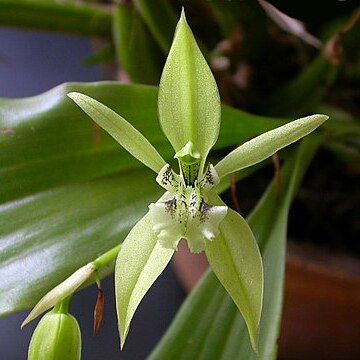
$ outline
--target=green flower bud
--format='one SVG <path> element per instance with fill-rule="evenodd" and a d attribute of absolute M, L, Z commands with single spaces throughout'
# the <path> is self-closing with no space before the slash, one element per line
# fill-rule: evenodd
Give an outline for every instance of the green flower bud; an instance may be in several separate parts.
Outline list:
<path fill-rule="evenodd" d="M 79 360 L 81 356 L 81 335 L 79 326 L 75 318 L 62 309 L 60 304 L 60 307 L 56 307 L 42 318 L 36 328 L 30 343 L 28 353 L 28 360 Z"/>

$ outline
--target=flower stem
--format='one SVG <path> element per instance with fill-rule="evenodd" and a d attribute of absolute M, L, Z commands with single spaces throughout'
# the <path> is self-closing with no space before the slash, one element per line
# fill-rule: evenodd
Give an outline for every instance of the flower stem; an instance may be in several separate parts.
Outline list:
<path fill-rule="evenodd" d="M 93 262 L 93 264 L 97 270 L 106 265 L 116 258 L 119 251 L 121 247 L 121 244 L 119 244 L 105 253 L 101 255 L 96 259 Z"/>
<path fill-rule="evenodd" d="M 72 295 L 72 294 L 70 295 L 62 300 L 63 301 L 58 302 L 54 307 L 53 312 L 56 313 L 68 314 L 68 309 L 69 305 Z"/>

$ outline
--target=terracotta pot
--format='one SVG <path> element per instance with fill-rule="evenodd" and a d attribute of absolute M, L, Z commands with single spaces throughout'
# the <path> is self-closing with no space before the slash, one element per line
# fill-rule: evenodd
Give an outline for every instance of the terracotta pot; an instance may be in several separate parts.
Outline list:
<path fill-rule="evenodd" d="M 360 359 L 360 264 L 359 260 L 349 258 L 345 256 L 338 256 L 327 254 L 317 248 L 308 246 L 301 246 L 292 244 L 289 248 L 286 266 L 285 299 L 283 317 L 279 347 L 279 354 L 281 359 L 322 359 L 331 360 Z"/>
<path fill-rule="evenodd" d="M 360 261 L 343 256 L 332 255 L 312 246 L 300 246 L 291 242 L 288 247 L 286 266 L 285 298 L 281 334 L 279 341 L 279 358 L 284 360 L 288 359 L 295 360 L 299 359 L 334 360 L 360 359 Z M 190 291 L 207 267 L 206 257 L 202 254 L 194 255 L 189 253 L 184 242 L 174 257 L 173 265 L 185 290 Z"/>

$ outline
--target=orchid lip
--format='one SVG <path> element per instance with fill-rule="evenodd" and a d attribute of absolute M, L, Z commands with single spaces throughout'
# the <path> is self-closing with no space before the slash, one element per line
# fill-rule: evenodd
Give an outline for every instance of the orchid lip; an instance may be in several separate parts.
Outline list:
<path fill-rule="evenodd" d="M 156 235 L 161 245 L 166 248 L 176 249 L 178 242 L 182 239 L 186 239 L 191 252 L 197 253 L 205 250 L 206 240 L 211 241 L 219 235 L 219 225 L 226 215 L 227 211 L 227 206 L 214 206 L 206 202 L 206 195 L 214 186 L 218 184 L 219 179 L 213 166 L 209 164 L 207 170 L 202 176 L 200 181 L 195 181 L 193 185 L 187 185 L 182 174 L 178 175 L 171 169 L 170 165 L 166 164 L 160 171 L 156 180 L 164 189 L 170 192 L 172 197 L 166 201 L 154 203 L 149 206 L 150 215 L 153 223 L 152 229 Z"/>

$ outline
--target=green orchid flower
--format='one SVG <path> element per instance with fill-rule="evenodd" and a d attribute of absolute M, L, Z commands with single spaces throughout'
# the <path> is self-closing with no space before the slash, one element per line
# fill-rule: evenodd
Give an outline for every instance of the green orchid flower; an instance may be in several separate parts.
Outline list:
<path fill-rule="evenodd" d="M 160 82 L 158 102 L 160 124 L 163 131 L 173 147 L 179 166 L 178 173 L 171 168 L 145 137 L 123 118 L 101 103 L 85 95 L 72 92 L 67 95 L 131 154 L 157 174 L 156 180 L 165 190 L 164 195 L 156 202 L 149 205 L 149 211 L 133 228 L 124 241 L 118 254 L 115 269 L 115 279 L 117 314 L 122 348 L 125 342 L 133 316 L 140 302 L 148 290 L 167 265 L 181 240 L 186 240 L 191 252 L 196 253 L 204 251 L 214 272 L 233 300 L 246 321 L 252 345 L 256 351 L 257 331 L 261 316 L 263 292 L 263 270 L 261 257 L 254 235 L 245 220 L 237 213 L 227 207 L 213 189 L 224 176 L 259 162 L 311 132 L 323 123 L 328 117 L 324 115 L 314 115 L 297 120 L 261 135 L 240 146 L 215 165 L 207 163 L 207 157 L 219 134 L 221 110 L 219 94 L 214 77 L 198 46 L 182 12 Z"/>

